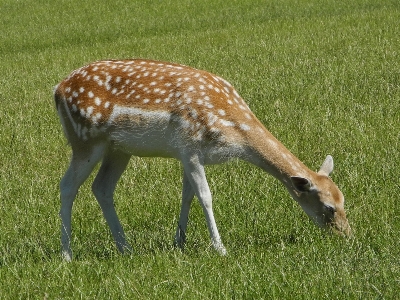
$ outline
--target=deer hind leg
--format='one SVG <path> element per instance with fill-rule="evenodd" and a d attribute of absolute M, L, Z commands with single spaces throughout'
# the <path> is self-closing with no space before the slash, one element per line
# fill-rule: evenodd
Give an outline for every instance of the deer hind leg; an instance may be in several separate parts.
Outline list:
<path fill-rule="evenodd" d="M 79 148 L 73 148 L 73 153 L 69 167 L 62 179 L 60 183 L 61 208 L 59 213 L 61 218 L 61 245 L 63 258 L 68 261 L 71 261 L 72 257 L 72 252 L 70 247 L 71 229 L 71 216 L 73 203 L 80 187 L 90 174 L 97 163 L 100 161 L 104 154 L 105 145 L 97 145 L 89 149 Z"/>
<path fill-rule="evenodd" d="M 127 165 L 131 156 L 123 152 L 115 150 L 109 150 L 105 155 L 101 166 L 92 186 L 92 190 L 102 210 L 104 216 L 107 222 L 117 247 L 120 252 L 122 253 L 131 251 L 131 247 L 126 241 L 125 234 L 118 217 L 114 205 L 113 195 L 116 185 Z"/>
<path fill-rule="evenodd" d="M 199 200 L 206 218 L 207 224 L 211 239 L 212 244 L 215 250 L 222 255 L 226 255 L 226 250 L 221 240 L 216 224 L 212 208 L 212 196 L 206 178 L 204 167 L 200 160 L 199 156 L 193 156 L 188 159 L 183 161 L 184 169 L 186 176 L 194 191 Z"/>
<path fill-rule="evenodd" d="M 176 246 L 183 250 L 186 240 L 186 232 L 190 207 L 195 194 L 194 190 L 184 170 L 183 178 L 182 201 L 180 215 L 175 237 L 174 244 Z"/>

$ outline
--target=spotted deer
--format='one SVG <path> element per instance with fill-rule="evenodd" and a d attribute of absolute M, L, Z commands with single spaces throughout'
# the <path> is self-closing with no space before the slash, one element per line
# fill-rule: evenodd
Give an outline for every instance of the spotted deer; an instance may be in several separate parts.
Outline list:
<path fill-rule="evenodd" d="M 344 208 L 344 196 L 328 175 L 333 171 L 333 158 L 328 155 L 317 173 L 310 170 L 272 135 L 255 116 L 230 83 L 220 77 L 204 71 L 177 64 L 141 59 L 129 60 L 114 60 L 94 62 L 74 71 L 55 88 L 54 96 L 56 106 L 66 137 L 72 148 L 72 157 L 69 167 L 60 183 L 61 204 L 60 215 L 62 223 L 61 230 L 62 254 L 67 261 L 73 259 L 70 246 L 71 230 L 71 209 L 79 188 L 90 174 L 97 163 L 103 161 L 91 188 L 108 224 L 118 249 L 123 253 L 131 249 L 114 208 L 113 195 L 118 180 L 125 169 L 131 156 L 176 158 L 181 161 L 183 168 L 183 184 L 181 209 L 174 242 L 179 248 L 184 246 L 190 205 L 195 194 L 199 200 L 205 215 L 212 244 L 216 251 L 224 255 L 226 251 L 219 234 L 213 213 L 211 192 L 206 178 L 204 166 L 210 164 L 219 164 L 236 157 L 253 164 L 279 179 L 310 218 L 318 225 L 348 235 L 350 231 Z"/>

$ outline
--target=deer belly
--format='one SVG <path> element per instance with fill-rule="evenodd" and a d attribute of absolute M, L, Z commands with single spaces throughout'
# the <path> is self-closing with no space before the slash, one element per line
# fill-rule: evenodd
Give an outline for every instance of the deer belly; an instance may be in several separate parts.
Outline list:
<path fill-rule="evenodd" d="M 149 157 L 175 157 L 174 153 L 176 148 L 174 144 L 174 141 L 168 126 L 164 126 L 160 124 L 152 124 L 151 126 L 129 127 L 129 128 L 114 130 L 110 131 L 110 140 L 113 146 L 114 147 L 136 156 Z"/>
<path fill-rule="evenodd" d="M 115 147 L 136 156 L 146 156 L 174 157 L 173 153 L 175 148 L 172 137 L 173 133 L 173 129 L 170 123 L 170 113 L 159 111 L 146 111 L 141 109 L 121 107 L 122 108 L 115 108 L 108 123 L 109 127 L 110 140 Z"/>

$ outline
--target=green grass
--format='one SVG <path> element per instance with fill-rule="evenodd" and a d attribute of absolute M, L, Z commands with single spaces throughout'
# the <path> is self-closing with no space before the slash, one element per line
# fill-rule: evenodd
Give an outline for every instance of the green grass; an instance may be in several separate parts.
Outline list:
<path fill-rule="evenodd" d="M 0 299 L 122 299 L 395 299 L 400 291 L 399 203 L 400 121 L 400 3 L 396 0 L 360 0 L 348 1 L 286 0 L 178 1 L 112 1 L 23 1 L 1 0 L 0 5 L 0 101 Z M 345 195 L 348 217 L 356 236 L 348 240 L 324 234 L 311 223 L 277 180 L 252 166 L 237 161 L 207 168 L 208 179 L 214 196 L 214 208 L 221 235 L 229 254 L 226 258 L 218 256 L 211 250 L 204 217 L 198 202 L 192 206 L 188 230 L 188 244 L 184 253 L 174 249 L 172 243 L 180 207 L 181 167 L 175 160 L 133 158 L 117 187 L 116 208 L 135 252 L 127 257 L 118 254 L 96 201 L 90 192 L 90 179 L 82 188 L 73 209 L 73 247 L 75 259 L 71 264 L 61 261 L 59 239 L 59 180 L 67 168 L 70 154 L 55 111 L 52 96 L 52 88 L 73 69 L 98 59 L 141 57 L 182 63 L 213 72 L 230 81 L 269 130 L 312 169 L 317 169 L 327 153 L 333 155 L 335 162 L 333 177 Z"/>

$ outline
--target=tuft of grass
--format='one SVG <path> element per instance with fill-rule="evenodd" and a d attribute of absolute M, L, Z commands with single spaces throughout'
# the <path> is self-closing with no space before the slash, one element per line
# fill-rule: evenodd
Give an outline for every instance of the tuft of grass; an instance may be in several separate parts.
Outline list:
<path fill-rule="evenodd" d="M 356 0 L 349 2 L 305 0 L 262 1 L 258 0 L 205 1 L 115 1 L 111 4 L 104 1 L 17 1 L 5 0 L 1 2 L 0 85 L 1 112 L 0 125 L 0 298 L 95 299 L 101 298 L 168 299 L 289 299 L 392 299 L 397 297 L 400 285 L 399 214 L 400 85 L 399 34 L 400 4 L 393 0 Z M 116 208 L 135 252 L 124 257 L 118 254 L 100 210 L 90 191 L 91 176 L 81 189 L 73 209 L 73 247 L 75 259 L 72 263 L 62 262 L 59 250 L 59 181 L 68 166 L 70 150 L 63 136 L 52 100 L 52 88 L 73 69 L 98 59 L 140 57 L 183 63 L 213 72 L 230 81 L 269 130 L 312 169 L 318 169 L 326 154 L 332 154 L 336 162 L 333 177 L 345 195 L 348 217 L 355 233 L 351 240 L 322 234 L 291 199 L 279 182 L 254 167 L 238 161 L 207 168 L 208 179 L 214 196 L 214 208 L 218 226 L 229 255 L 221 258 L 212 251 L 202 210 L 196 201 L 192 207 L 187 235 L 188 243 L 183 253 L 173 248 L 172 243 L 180 207 L 181 167 L 175 160 L 133 158 L 117 187 Z"/>

